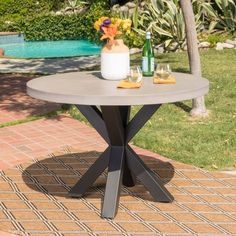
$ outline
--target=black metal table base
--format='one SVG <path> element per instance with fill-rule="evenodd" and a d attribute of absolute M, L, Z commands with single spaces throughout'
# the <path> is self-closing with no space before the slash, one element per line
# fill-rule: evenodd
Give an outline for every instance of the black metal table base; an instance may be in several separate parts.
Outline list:
<path fill-rule="evenodd" d="M 72 188 L 69 193 L 71 197 L 82 197 L 88 189 L 104 171 L 108 166 L 108 174 L 106 183 L 105 194 L 102 209 L 102 217 L 107 218 L 114 218 L 117 212 L 119 201 L 121 186 L 122 184 L 128 187 L 134 186 L 136 182 L 137 177 L 147 189 L 156 201 L 165 202 L 173 202 L 173 197 L 164 186 L 158 176 L 146 166 L 142 160 L 128 144 L 130 140 L 134 137 L 160 106 L 161 105 L 144 105 L 141 109 L 134 117 L 131 121 L 129 121 L 130 111 L 130 106 L 102 106 L 100 111 L 97 107 L 93 106 L 77 105 L 77 107 L 81 112 L 104 139 L 108 143 L 108 147 L 100 156 L 90 168 Z"/>

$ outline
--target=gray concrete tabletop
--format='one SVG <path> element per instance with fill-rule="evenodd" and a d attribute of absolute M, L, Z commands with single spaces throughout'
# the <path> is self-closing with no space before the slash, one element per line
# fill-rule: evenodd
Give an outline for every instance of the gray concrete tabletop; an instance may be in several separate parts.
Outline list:
<path fill-rule="evenodd" d="M 141 88 L 135 89 L 121 89 L 117 87 L 119 81 L 111 81 L 102 79 L 100 72 L 95 71 L 93 72 L 78 72 L 59 74 L 37 78 L 32 80 L 27 83 L 27 93 L 31 96 L 35 98 L 52 102 L 61 103 L 87 105 L 101 105 L 106 106 L 121 105 L 119 106 L 128 105 L 139 105 L 156 104 L 171 103 L 195 98 L 206 94 L 209 90 L 209 81 L 203 78 L 199 79 L 190 74 L 182 73 L 172 73 L 176 78 L 176 84 L 153 84 L 153 77 L 144 77 Z"/>

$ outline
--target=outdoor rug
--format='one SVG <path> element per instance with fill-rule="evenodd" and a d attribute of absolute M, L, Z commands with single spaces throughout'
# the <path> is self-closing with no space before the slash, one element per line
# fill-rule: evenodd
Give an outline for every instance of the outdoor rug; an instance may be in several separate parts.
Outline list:
<path fill-rule="evenodd" d="M 175 199 L 174 203 L 162 203 L 154 202 L 150 195 L 142 185 L 129 188 L 123 187 L 118 214 L 114 220 L 101 219 L 100 214 L 106 177 L 106 173 L 103 174 L 85 196 L 80 199 L 70 199 L 67 193 L 100 154 L 96 152 L 72 153 L 68 149 L 61 153 L 56 153 L 41 159 L 34 160 L 30 163 L 19 165 L 12 169 L 8 169 L 0 172 L 0 230 L 21 235 L 43 236 L 62 235 L 100 235 L 217 235 L 236 235 L 236 176 L 218 173 L 212 173 L 190 166 L 171 161 L 162 161 L 143 155 L 144 162 L 160 176 L 168 190 L 172 193 Z"/>

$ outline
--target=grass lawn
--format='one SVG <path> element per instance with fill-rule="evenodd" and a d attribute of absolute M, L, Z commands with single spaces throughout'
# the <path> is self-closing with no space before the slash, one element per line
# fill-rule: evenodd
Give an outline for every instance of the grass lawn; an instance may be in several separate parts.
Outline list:
<path fill-rule="evenodd" d="M 136 145 L 181 162 L 190 164 L 207 169 L 236 169 L 236 49 L 219 51 L 213 50 L 201 51 L 201 56 L 203 76 L 210 81 L 210 91 L 206 98 L 206 105 L 210 115 L 206 118 L 198 119 L 190 117 L 189 112 L 181 107 L 185 107 L 189 111 L 191 107 L 191 101 L 187 101 L 183 104 L 167 104 L 162 106 L 135 137 L 131 142 Z M 157 63 L 170 63 L 174 71 L 183 72 L 188 72 L 188 59 L 186 51 L 179 53 L 160 54 L 157 58 Z M 66 111 L 64 109 L 41 116 L 36 116 L 3 124 L 0 125 L 1 128 L 31 121 L 45 117 L 55 116 Z M 81 115 L 74 106 L 68 111 L 73 117 L 86 122 L 85 118 Z M 131 59 L 133 64 L 141 64 L 141 58 L 136 56 Z M 139 107 L 132 107 L 132 114 L 138 111 Z"/>
<path fill-rule="evenodd" d="M 163 105 L 160 109 L 145 126 L 133 140 L 134 144 L 143 148 L 148 149 L 160 154 L 179 161 L 208 169 L 214 169 L 235 168 L 236 164 L 236 50 L 228 50 L 220 51 L 210 50 L 201 52 L 201 56 L 203 76 L 210 81 L 210 92 L 206 97 L 206 106 L 210 113 L 209 118 L 199 119 L 193 119 L 188 113 L 178 106 L 171 104 Z M 181 53 L 161 54 L 157 59 L 158 62 L 170 63 L 174 71 L 188 72 L 188 62 L 187 53 Z M 75 117 L 81 118 L 73 108 L 70 113 Z M 140 63 L 140 59 L 136 58 L 132 63 Z M 184 103 L 184 104 L 191 107 L 191 100 Z M 135 107 L 132 112 L 137 112 L 140 107 Z"/>

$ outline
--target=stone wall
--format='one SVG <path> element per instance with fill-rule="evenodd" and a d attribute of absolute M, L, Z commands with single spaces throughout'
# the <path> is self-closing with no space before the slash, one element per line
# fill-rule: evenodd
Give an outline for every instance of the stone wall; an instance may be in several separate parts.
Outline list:
<path fill-rule="evenodd" d="M 131 1 L 129 2 L 125 3 L 127 4 L 121 5 L 117 4 L 112 7 L 112 11 L 117 13 L 120 14 L 129 14 L 127 15 L 132 16 L 134 12 L 137 5 L 135 2 Z M 144 10 L 144 6 L 146 5 L 146 1 L 142 1 L 139 5 L 139 10 Z"/>

